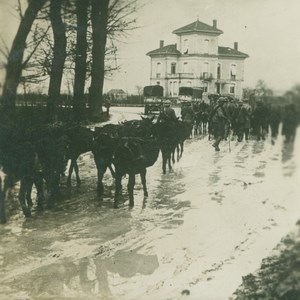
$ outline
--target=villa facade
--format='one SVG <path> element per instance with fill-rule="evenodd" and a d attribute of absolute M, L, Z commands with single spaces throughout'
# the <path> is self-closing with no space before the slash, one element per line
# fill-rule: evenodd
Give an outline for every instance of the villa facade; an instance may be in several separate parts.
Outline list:
<path fill-rule="evenodd" d="M 249 55 L 239 51 L 237 42 L 234 43 L 233 48 L 219 46 L 218 41 L 218 37 L 224 32 L 217 28 L 217 21 L 213 20 L 213 26 L 197 21 L 173 31 L 177 38 L 177 44 L 164 45 L 164 41 L 160 41 L 159 48 L 149 52 L 147 54 L 151 59 L 151 65 L 150 84 L 154 85 L 158 84 L 164 87 L 164 96 L 174 98 L 178 97 L 179 87 L 187 86 L 194 87 L 203 87 L 205 93 L 230 94 L 238 98 L 242 97 L 242 83 L 244 80 L 244 61 Z"/>

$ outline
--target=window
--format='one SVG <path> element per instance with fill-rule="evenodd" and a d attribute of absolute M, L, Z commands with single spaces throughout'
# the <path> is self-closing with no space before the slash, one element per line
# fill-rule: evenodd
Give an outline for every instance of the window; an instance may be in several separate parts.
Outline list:
<path fill-rule="evenodd" d="M 173 86 L 173 96 L 177 96 L 178 86 L 177 85 L 177 81 L 174 81 Z"/>
<path fill-rule="evenodd" d="M 234 64 L 232 64 L 230 68 L 230 79 L 232 80 L 236 80 L 237 70 L 237 66 Z"/>
<path fill-rule="evenodd" d="M 208 73 L 209 67 L 209 63 L 207 62 L 206 61 L 203 65 L 203 77 L 202 75 L 203 79 L 205 79 L 209 77 L 208 75 L 210 74 Z"/>
<path fill-rule="evenodd" d="M 204 83 L 203 84 L 203 92 L 208 92 L 208 83 L 206 82 Z"/>
<path fill-rule="evenodd" d="M 217 69 L 217 79 L 221 79 L 221 64 L 218 64 Z"/>
<path fill-rule="evenodd" d="M 173 85 L 171 81 L 170 84 L 170 90 L 169 95 L 172 96 L 173 90 Z"/>
<path fill-rule="evenodd" d="M 157 81 L 157 85 L 160 85 L 160 81 Z"/>
<path fill-rule="evenodd" d="M 235 84 L 231 84 L 230 87 L 230 94 L 235 94 Z"/>
<path fill-rule="evenodd" d="M 175 74 L 176 72 L 176 63 L 171 63 L 171 74 Z"/>
<path fill-rule="evenodd" d="M 161 64 L 162 63 L 158 62 L 156 68 L 156 78 L 160 78 L 161 72 Z"/>
<path fill-rule="evenodd" d="M 183 73 L 189 73 L 187 72 L 188 70 L 188 63 L 186 62 L 184 62 L 183 67 Z"/>
<path fill-rule="evenodd" d="M 204 40 L 204 53 L 207 54 L 209 53 L 209 40 L 205 39 L 207 40 Z"/>
<path fill-rule="evenodd" d="M 185 39 L 183 45 L 183 52 L 184 54 L 188 54 L 189 43 L 188 39 Z"/>
<path fill-rule="evenodd" d="M 221 94 L 221 84 L 220 83 L 216 83 L 216 92 L 217 94 Z"/>

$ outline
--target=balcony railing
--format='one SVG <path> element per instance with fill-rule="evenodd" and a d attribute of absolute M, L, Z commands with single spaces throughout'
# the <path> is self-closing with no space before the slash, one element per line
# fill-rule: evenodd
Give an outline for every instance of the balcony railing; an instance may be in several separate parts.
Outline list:
<path fill-rule="evenodd" d="M 179 73 L 171 74 L 173 73 L 168 73 L 167 76 L 168 79 L 188 79 L 195 78 L 195 74 L 193 73 Z"/>
<path fill-rule="evenodd" d="M 200 79 L 204 81 L 211 81 L 215 78 L 213 78 L 213 74 L 212 73 L 204 72 L 200 75 Z"/>

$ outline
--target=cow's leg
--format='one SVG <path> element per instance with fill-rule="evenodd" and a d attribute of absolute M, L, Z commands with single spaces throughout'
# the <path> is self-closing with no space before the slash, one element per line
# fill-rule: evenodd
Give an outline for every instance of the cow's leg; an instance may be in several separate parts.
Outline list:
<path fill-rule="evenodd" d="M 171 149 L 172 148 L 168 149 L 168 158 L 167 159 L 169 170 L 172 170 L 171 159 L 171 153 L 172 155 L 171 151 L 172 153 Z"/>
<path fill-rule="evenodd" d="M 135 179 L 135 175 L 136 174 L 133 173 L 129 174 L 129 178 L 127 187 L 129 196 L 129 206 L 132 207 L 134 206 L 134 191 Z"/>
<path fill-rule="evenodd" d="M 42 210 L 44 209 L 44 204 L 45 200 L 43 186 L 43 178 L 41 173 L 39 173 L 35 175 L 34 183 L 37 191 L 37 209 L 41 211 Z"/>
<path fill-rule="evenodd" d="M 55 171 L 51 171 L 50 175 L 49 176 L 49 181 L 50 195 L 48 198 L 47 202 L 47 206 L 48 208 L 52 208 L 54 207 L 54 203 L 58 200 L 57 199 L 61 197 L 61 194 L 59 189 L 60 179 L 60 173 L 59 173 Z"/>
<path fill-rule="evenodd" d="M 18 198 L 19 196 L 19 202 L 22 209 L 23 213 L 26 217 L 29 217 L 31 214 L 30 210 L 27 206 L 25 200 L 26 192 L 32 181 L 28 176 L 25 176 L 25 177 L 21 179 L 21 181 L 19 193 Z"/>
<path fill-rule="evenodd" d="M 163 174 L 166 174 L 166 170 L 167 158 L 167 154 L 165 150 L 163 150 L 162 153 L 162 166 Z"/>
<path fill-rule="evenodd" d="M 67 184 L 68 187 L 71 187 L 71 178 L 73 171 L 74 166 L 73 163 L 73 159 L 71 159 L 71 161 L 68 173 Z"/>
<path fill-rule="evenodd" d="M 114 204 L 114 208 L 118 208 L 119 201 L 118 197 L 122 187 L 121 182 L 122 179 L 122 175 L 117 172 L 116 171 L 115 178 L 115 189 Z"/>
<path fill-rule="evenodd" d="M 26 194 L 25 198 L 26 198 L 27 205 L 30 209 L 33 206 L 32 197 L 31 198 L 32 194 L 32 189 L 34 181 L 32 179 L 30 183 L 28 183 L 27 191 L 26 189 Z"/>
<path fill-rule="evenodd" d="M 176 146 L 177 154 L 177 162 L 179 162 L 180 158 L 180 147 L 179 142 Z"/>
<path fill-rule="evenodd" d="M 180 149 L 181 147 L 180 152 L 180 159 L 182 157 L 184 149 L 184 141 L 181 141 L 180 144 Z"/>
<path fill-rule="evenodd" d="M 77 187 L 80 187 L 81 183 L 81 181 L 79 175 L 79 170 L 77 162 L 77 158 L 75 159 L 74 157 L 74 161 L 73 164 L 76 176 Z"/>
<path fill-rule="evenodd" d="M 171 150 L 172 163 L 174 164 L 176 161 L 175 160 L 175 156 L 176 146 L 177 145 L 173 144 Z"/>
<path fill-rule="evenodd" d="M 97 196 L 100 197 L 102 196 L 104 192 L 103 179 L 107 167 L 105 163 L 103 158 L 96 153 L 94 153 L 94 160 L 96 165 L 97 171 Z"/>
<path fill-rule="evenodd" d="M 8 181 L 4 174 L 0 169 L 0 224 L 2 224 L 6 223 L 5 205 L 6 196 L 8 187 L 7 184 Z"/>
<path fill-rule="evenodd" d="M 141 172 L 140 177 L 141 175 L 141 181 L 143 186 L 144 196 L 144 197 L 148 197 L 148 194 L 146 182 L 146 172 L 147 172 L 146 168 Z"/>
<path fill-rule="evenodd" d="M 115 171 L 113 169 L 111 164 L 109 164 L 108 167 L 110 171 L 113 178 L 115 178 Z"/>
<path fill-rule="evenodd" d="M 97 184 L 97 194 L 100 198 L 103 195 L 104 191 L 103 178 L 106 171 L 107 167 L 103 165 L 104 166 L 99 167 L 97 171 L 97 177 L 98 175 Z"/>

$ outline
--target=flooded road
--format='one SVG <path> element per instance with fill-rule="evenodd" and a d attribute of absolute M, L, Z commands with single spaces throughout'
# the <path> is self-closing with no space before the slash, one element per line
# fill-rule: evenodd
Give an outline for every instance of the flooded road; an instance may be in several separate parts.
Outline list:
<path fill-rule="evenodd" d="M 7 224 L 0 226 L 0 299 L 150 299 L 200 299 L 211 300 L 228 299 L 242 281 L 242 276 L 254 271 L 284 235 L 290 231 L 300 216 L 300 199 L 299 194 L 300 168 L 300 134 L 299 129 L 295 144 L 284 144 L 281 135 L 273 146 L 269 137 L 266 141 L 230 142 L 230 153 L 228 142 L 221 142 L 221 152 L 215 152 L 207 138 L 199 136 L 186 141 L 183 157 L 172 171 L 163 176 L 161 169 L 161 157 L 147 172 L 149 197 L 145 200 L 139 177 L 135 189 L 135 207 L 129 210 L 126 187 L 127 181 L 123 179 L 123 202 L 118 210 L 113 209 L 113 181 L 109 172 L 105 176 L 105 194 L 101 202 L 96 196 L 96 170 L 91 152 L 83 155 L 78 159 L 82 183 L 80 189 L 76 188 L 74 179 L 72 191 L 52 210 L 37 214 L 26 220 L 20 212 L 11 216 Z M 112 122 L 139 118 L 142 108 L 111 108 Z M 66 186 L 65 178 L 61 183 Z"/>

